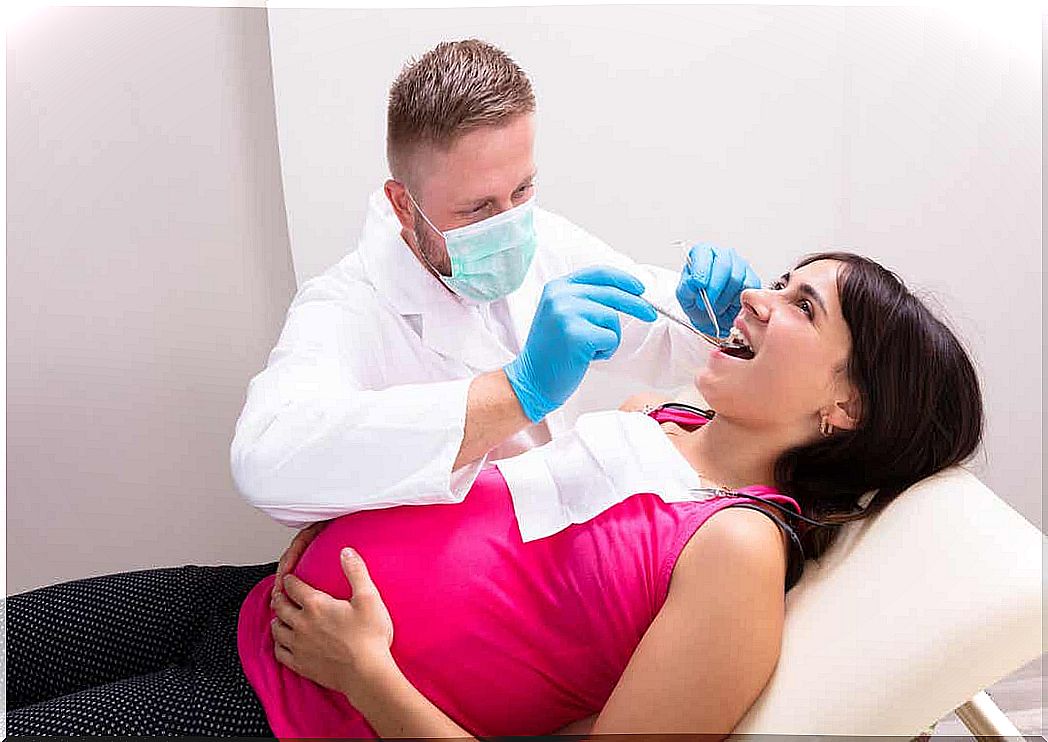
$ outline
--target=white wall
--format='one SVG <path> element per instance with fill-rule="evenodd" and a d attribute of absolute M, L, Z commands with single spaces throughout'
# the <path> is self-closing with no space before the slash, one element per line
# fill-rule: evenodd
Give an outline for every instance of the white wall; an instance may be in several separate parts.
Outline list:
<path fill-rule="evenodd" d="M 156 566 L 269 562 L 279 557 L 291 533 L 248 505 L 235 491 L 229 471 L 229 445 L 249 379 L 262 367 L 279 331 L 294 288 L 280 181 L 265 10 L 249 8 L 58 7 L 34 10 L 7 34 L 7 590 L 12 594 L 63 580 Z"/>
<path fill-rule="evenodd" d="M 972 467 L 1003 497 L 1041 528 L 1041 451 L 1040 46 L 1036 21 L 1021 39 L 999 21 L 902 8 L 696 6 L 424 9 L 420 10 L 269 10 L 279 140 L 292 251 L 298 281 L 321 272 L 355 247 L 368 193 L 385 179 L 384 126 L 387 88 L 404 62 L 442 40 L 478 36 L 505 48 L 530 74 L 539 99 L 539 199 L 638 259 L 675 266 L 674 238 L 707 239 L 739 248 L 767 280 L 806 252 L 837 246 L 868 254 L 898 271 L 910 284 L 933 291 L 933 301 L 966 339 L 982 372 L 989 417 L 986 451 Z M 632 390 L 604 389 L 602 399 L 620 399 Z"/>

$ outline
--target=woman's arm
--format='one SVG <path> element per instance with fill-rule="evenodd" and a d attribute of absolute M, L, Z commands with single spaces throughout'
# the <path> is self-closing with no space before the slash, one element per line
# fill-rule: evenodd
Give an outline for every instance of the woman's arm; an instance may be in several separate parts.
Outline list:
<path fill-rule="evenodd" d="M 727 736 L 763 690 L 778 660 L 784 616 L 783 588 L 786 568 L 786 547 L 778 527 L 762 514 L 746 509 L 729 508 L 714 514 L 685 547 L 675 567 L 666 602 L 644 636 L 594 726 L 593 733 L 697 733 Z"/>
<path fill-rule="evenodd" d="M 778 659 L 784 613 L 783 591 L 787 549 L 778 528 L 767 517 L 748 509 L 725 509 L 711 517 L 685 547 L 675 567 L 666 602 L 641 641 L 608 702 L 595 721 L 592 733 L 710 733 L 726 736 L 763 689 Z M 321 685 L 341 691 L 381 737 L 470 737 L 468 733 L 422 695 L 400 671 L 390 653 L 393 625 L 361 559 L 357 556 L 342 562 L 354 594 L 350 601 L 335 599 L 289 575 L 284 582 L 289 599 L 278 595 L 273 629 L 277 660 Z M 567 728 L 562 733 L 584 733 L 588 730 Z"/>

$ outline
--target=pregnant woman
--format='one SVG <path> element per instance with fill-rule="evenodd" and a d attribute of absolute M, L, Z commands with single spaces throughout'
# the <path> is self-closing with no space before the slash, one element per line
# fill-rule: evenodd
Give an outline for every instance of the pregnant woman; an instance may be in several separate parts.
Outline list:
<path fill-rule="evenodd" d="M 804 558 L 818 557 L 834 539 L 835 525 L 876 514 L 914 482 L 970 457 L 982 435 L 982 406 L 975 370 L 957 339 L 888 270 L 850 253 L 813 255 L 767 290 L 747 290 L 737 325 L 753 351 L 736 357 L 715 350 L 695 381 L 716 416 L 690 415 L 668 407 L 651 413 L 706 489 L 691 502 L 664 502 L 656 493 L 638 492 L 586 522 L 523 544 L 509 493 L 496 467 L 485 469 L 461 504 L 395 508 L 343 516 L 320 530 L 272 601 L 275 565 L 154 570 L 80 580 L 11 597 L 8 602 L 9 734 L 208 734 L 369 737 L 543 734 L 592 717 L 592 732 L 729 732 L 763 689 L 778 659 L 785 591 L 796 581 Z M 858 500 L 871 489 L 877 492 L 863 508 Z"/>

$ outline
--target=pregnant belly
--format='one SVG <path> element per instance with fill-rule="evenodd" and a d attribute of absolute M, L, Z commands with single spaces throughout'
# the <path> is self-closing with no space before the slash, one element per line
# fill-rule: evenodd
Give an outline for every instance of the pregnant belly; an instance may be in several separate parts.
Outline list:
<path fill-rule="evenodd" d="M 451 505 L 411 506 L 358 513 L 333 520 L 307 548 L 294 572 L 305 582 L 340 599 L 351 594 L 339 561 L 340 548 L 350 545 L 361 554 L 394 622 L 393 654 L 406 677 L 429 699 L 471 733 L 487 735 L 543 734 L 595 712 L 556 677 L 556 664 L 570 659 L 557 649 L 565 640 L 548 620 L 551 602 L 560 599 L 537 587 L 531 571 L 542 547 L 526 547 L 521 541 L 508 491 L 496 468 L 483 470 L 464 502 Z M 577 648 L 574 664 L 587 665 L 585 651 Z"/>

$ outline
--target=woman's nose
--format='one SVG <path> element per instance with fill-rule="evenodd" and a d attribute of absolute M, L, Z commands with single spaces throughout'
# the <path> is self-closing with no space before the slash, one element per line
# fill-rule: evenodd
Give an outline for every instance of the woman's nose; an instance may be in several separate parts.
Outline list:
<path fill-rule="evenodd" d="M 765 289 L 751 289 L 743 289 L 740 295 L 740 302 L 744 310 L 748 310 L 757 318 L 762 321 L 766 321 L 768 317 L 770 303 L 769 302 L 769 291 Z"/>

